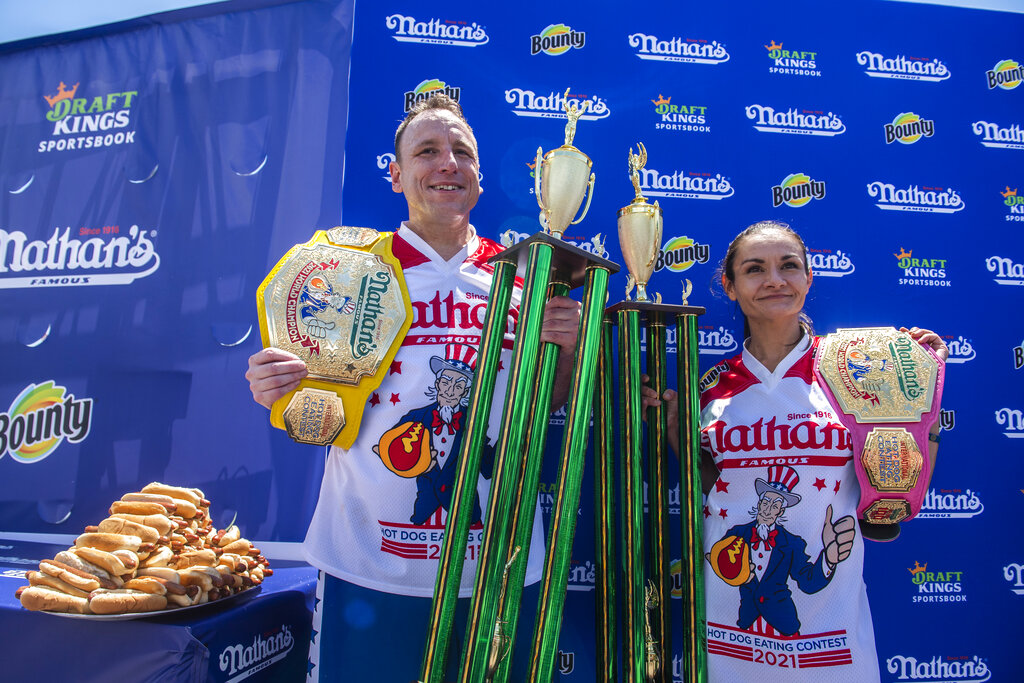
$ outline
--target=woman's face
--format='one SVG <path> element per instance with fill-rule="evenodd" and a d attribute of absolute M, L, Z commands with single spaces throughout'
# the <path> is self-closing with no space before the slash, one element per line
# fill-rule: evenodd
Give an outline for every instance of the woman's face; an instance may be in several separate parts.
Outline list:
<path fill-rule="evenodd" d="M 790 317 L 797 318 L 802 309 L 813 277 L 807 270 L 802 247 L 793 237 L 782 231 L 772 230 L 745 237 L 737 247 L 733 264 L 734 280 L 730 282 L 724 272 L 722 278 L 723 288 L 731 300 L 738 302 L 744 314 L 751 320 L 775 321 Z"/>

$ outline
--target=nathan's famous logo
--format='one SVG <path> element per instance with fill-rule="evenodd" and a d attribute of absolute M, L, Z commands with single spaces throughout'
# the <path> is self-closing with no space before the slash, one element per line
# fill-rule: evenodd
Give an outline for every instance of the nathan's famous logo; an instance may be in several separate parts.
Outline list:
<path fill-rule="evenodd" d="M 923 567 L 916 559 L 913 567 L 908 569 L 911 576 L 911 582 L 917 589 L 917 594 L 913 596 L 912 602 L 916 603 L 925 602 L 966 602 L 967 598 L 963 591 L 963 571 L 929 571 L 927 562 Z"/>
<path fill-rule="evenodd" d="M 548 26 L 539 33 L 530 37 L 530 55 L 536 55 L 542 52 L 548 55 L 555 56 L 563 54 L 572 48 L 579 49 L 584 47 L 586 39 L 586 32 L 579 32 L 564 24 L 553 24 Z"/>
<path fill-rule="evenodd" d="M 738 349 L 738 341 L 731 331 L 722 326 L 715 328 L 698 328 L 698 337 L 699 353 L 706 355 L 723 355 L 730 354 Z"/>
<path fill-rule="evenodd" d="M 133 224 L 126 232 L 117 225 L 93 228 L 81 227 L 74 231 L 69 227 L 55 228 L 48 240 L 30 240 L 25 233 L 15 230 L 10 232 L 0 229 L 0 289 L 61 286 L 128 284 L 136 279 L 148 276 L 160 266 L 160 259 L 150 238 L 156 236 L 157 232 L 144 230 Z"/>
<path fill-rule="evenodd" d="M 279 629 L 259 633 L 254 636 L 251 643 L 247 644 L 238 643 L 227 646 L 220 653 L 217 659 L 220 670 L 233 678 L 230 680 L 239 681 L 266 668 L 287 656 L 295 645 L 290 625 L 282 624 Z"/>
<path fill-rule="evenodd" d="M 977 493 L 969 489 L 938 489 L 929 488 L 916 519 L 933 519 L 970 518 L 981 514 L 984 510 L 984 506 Z"/>
<path fill-rule="evenodd" d="M 77 399 L 64 388 L 50 380 L 39 384 L 30 384 L 13 400 L 7 412 L 0 414 L 0 458 L 9 453 L 16 462 L 33 463 L 46 459 L 65 439 L 70 443 L 80 443 L 88 434 L 90 429 L 93 398 Z"/>
<path fill-rule="evenodd" d="M 729 61 L 730 57 L 724 45 L 715 40 L 695 39 L 676 37 L 666 40 L 660 39 L 656 36 L 642 33 L 635 33 L 628 36 L 629 45 L 636 49 L 635 55 L 642 59 L 649 60 L 716 65 Z"/>
<path fill-rule="evenodd" d="M 1008 59 L 999 62 L 990 70 L 986 71 L 987 84 L 989 89 L 999 88 L 1005 90 L 1011 90 L 1019 86 L 1024 78 L 1024 68 L 1018 62 Z"/>
<path fill-rule="evenodd" d="M 977 354 L 975 349 L 970 341 L 961 335 L 958 335 L 956 339 L 950 337 L 944 337 L 949 353 L 946 363 L 960 364 L 968 362 L 975 359 Z"/>
<path fill-rule="evenodd" d="M 644 168 L 640 170 L 642 191 L 648 196 L 691 199 L 718 200 L 732 196 L 735 191 L 728 179 L 719 174 L 712 175 L 708 172 L 695 172 L 675 171 L 671 173 L 662 173 L 653 168 Z"/>
<path fill-rule="evenodd" d="M 420 101 L 428 99 L 437 94 L 445 94 L 457 102 L 460 102 L 461 88 L 448 85 L 444 82 L 436 78 L 424 80 L 412 90 L 404 93 L 404 111 L 407 113 Z"/>
<path fill-rule="evenodd" d="M 902 55 L 890 58 L 882 54 L 869 51 L 861 51 L 856 54 L 857 63 L 865 67 L 865 73 L 870 76 L 883 78 L 937 82 L 948 79 L 951 75 L 947 66 L 937 58 L 906 57 Z"/>
<path fill-rule="evenodd" d="M 489 38 L 484 28 L 475 22 L 455 21 L 433 18 L 426 21 L 419 21 L 415 17 L 398 14 L 394 14 L 385 18 L 386 27 L 393 30 L 392 36 L 396 41 L 470 47 L 486 44 Z"/>
<path fill-rule="evenodd" d="M 1003 568 L 1004 579 L 1010 583 L 1012 592 L 1018 595 L 1024 595 L 1024 564 L 1016 563 L 1011 563 Z"/>
<path fill-rule="evenodd" d="M 888 343 L 889 352 L 894 361 L 896 375 L 900 391 L 908 401 L 914 401 L 926 391 L 927 387 L 921 385 L 918 379 L 918 364 L 915 360 L 913 353 L 916 342 L 906 336 L 900 336 L 894 341 Z"/>
<path fill-rule="evenodd" d="M 1020 286 L 1024 286 L 1024 264 L 1015 262 L 1009 258 L 996 255 L 986 258 L 986 264 L 987 270 L 994 274 L 994 278 L 995 282 L 1001 285 Z"/>
<path fill-rule="evenodd" d="M 773 207 L 777 207 L 783 204 L 795 208 L 802 207 L 814 199 L 824 199 L 826 192 L 825 181 L 811 179 L 806 173 L 793 173 L 788 176 L 778 185 L 772 187 L 772 197 Z"/>
<path fill-rule="evenodd" d="M 1024 221 L 1024 196 L 1018 196 L 1018 188 L 1010 189 L 1008 185 L 999 193 L 1003 198 L 1003 204 L 1008 207 L 1008 212 L 1006 216 L 1006 221 Z"/>
<path fill-rule="evenodd" d="M 1024 413 L 1020 410 L 1003 407 L 995 411 L 995 416 L 997 424 L 1004 428 L 1003 435 L 1009 438 L 1024 438 Z"/>
<path fill-rule="evenodd" d="M 605 239 L 600 232 L 590 238 L 570 236 L 563 235 L 562 240 L 566 243 L 593 254 L 601 258 L 608 259 L 609 253 L 605 247 Z M 508 248 L 523 241 L 532 235 L 517 231 L 513 229 L 509 229 L 500 234 L 499 241 L 503 247 Z"/>
<path fill-rule="evenodd" d="M 986 147 L 997 148 L 1024 150 L 1024 132 L 1019 124 L 1005 126 L 985 121 L 977 121 L 972 123 L 972 130 L 975 135 L 981 136 L 980 143 Z"/>
<path fill-rule="evenodd" d="M 900 285 L 951 286 L 950 282 L 947 278 L 947 259 L 927 257 L 915 257 L 912 250 L 908 251 L 901 246 L 899 253 L 892 254 L 897 258 L 897 266 L 902 271 L 899 280 Z"/>
<path fill-rule="evenodd" d="M 69 88 L 62 80 L 55 94 L 42 96 L 50 108 L 44 117 L 54 125 L 50 140 L 41 140 L 36 149 L 41 152 L 96 148 L 135 143 L 135 131 L 122 130 L 131 125 L 131 110 L 138 91 L 109 92 L 88 97 L 77 97 L 80 81 Z"/>
<path fill-rule="evenodd" d="M 375 273 L 365 275 L 361 280 L 353 314 L 352 330 L 349 341 L 354 358 L 361 359 L 374 352 L 378 346 L 378 318 L 388 313 L 382 302 L 384 297 L 392 285 L 392 274 L 388 271 L 382 270 Z"/>
<path fill-rule="evenodd" d="M 924 137 L 932 137 L 934 133 L 934 120 L 924 119 L 912 112 L 905 112 L 896 115 L 892 122 L 884 124 L 883 128 L 885 133 L 886 145 L 897 141 L 903 144 L 912 144 Z"/>
<path fill-rule="evenodd" d="M 790 108 L 783 110 L 759 104 L 751 104 L 746 107 L 745 112 L 748 119 L 755 121 L 754 128 L 761 132 L 783 133 L 822 136 L 835 136 L 845 132 L 846 128 L 840 116 L 831 112 L 825 113 L 819 110 L 813 110 Z"/>
<path fill-rule="evenodd" d="M 696 263 L 704 264 L 709 261 L 710 245 L 700 243 L 686 236 L 675 236 L 666 241 L 657 258 L 654 270 L 656 272 L 666 269 L 676 272 L 682 272 L 688 269 Z"/>
<path fill-rule="evenodd" d="M 889 673 L 897 675 L 896 681 L 911 680 L 921 683 L 979 683 L 990 680 L 992 673 L 985 660 L 977 656 L 944 657 L 934 656 L 929 659 L 919 659 L 912 656 L 896 655 L 886 659 L 886 667 Z"/>
<path fill-rule="evenodd" d="M 855 265 L 846 253 L 841 250 L 819 249 L 808 248 L 809 265 L 813 272 L 815 277 L 842 277 L 852 274 L 856 269 Z"/>
<path fill-rule="evenodd" d="M 880 181 L 873 181 L 867 184 L 867 191 L 870 197 L 877 199 L 876 206 L 884 210 L 939 213 L 954 213 L 964 209 L 965 203 L 958 193 L 951 188 L 910 185 L 905 188 L 898 188 L 893 184 Z"/>
<path fill-rule="evenodd" d="M 549 118 L 565 118 L 565 111 L 563 107 L 567 99 L 577 100 L 579 109 L 582 113 L 580 118 L 584 120 L 596 120 L 605 118 L 610 115 L 610 111 L 604 99 L 596 95 L 591 96 L 572 94 L 567 98 L 561 93 L 551 92 L 546 95 L 538 95 L 532 90 L 517 88 L 513 88 L 505 91 L 505 98 L 507 103 L 513 105 L 513 113 L 518 116 Z"/>
<path fill-rule="evenodd" d="M 673 104 L 671 96 L 667 98 L 659 93 L 658 98 L 652 100 L 656 114 L 660 117 L 654 128 L 661 130 L 689 131 L 698 132 L 710 132 L 711 128 L 708 121 L 707 106 L 691 104 Z"/>
<path fill-rule="evenodd" d="M 811 76 L 821 77 L 821 73 L 817 66 L 817 52 L 789 49 L 784 49 L 784 43 L 776 43 L 773 39 L 768 45 L 764 45 L 767 51 L 768 56 L 772 61 L 772 65 L 769 70 L 770 73 Z"/>
<path fill-rule="evenodd" d="M 596 566 L 594 562 L 588 560 L 581 563 L 577 562 L 573 562 L 569 569 L 567 590 L 584 591 L 594 590 L 596 582 Z M 551 485 L 552 491 L 556 486 L 553 482 Z"/>

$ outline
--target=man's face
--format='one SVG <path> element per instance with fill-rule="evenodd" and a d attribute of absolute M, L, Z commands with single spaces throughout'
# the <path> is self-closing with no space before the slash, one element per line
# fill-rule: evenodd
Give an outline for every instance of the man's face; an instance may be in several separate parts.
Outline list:
<path fill-rule="evenodd" d="M 479 164 L 476 141 L 466 125 L 451 112 L 444 110 L 428 110 L 418 116 L 407 126 L 400 141 L 399 154 L 400 161 L 392 162 L 390 169 L 394 191 L 403 193 L 409 206 L 409 218 L 412 225 L 468 223 L 470 210 L 475 206 L 481 190 L 478 177 Z"/>
<path fill-rule="evenodd" d="M 758 503 L 757 512 L 757 523 L 769 526 L 773 525 L 784 510 L 784 501 L 781 495 L 768 491 L 763 494 Z"/>
<path fill-rule="evenodd" d="M 435 385 L 437 389 L 437 401 L 440 406 L 445 407 L 457 407 L 463 398 L 469 392 L 469 378 L 464 374 L 451 369 L 445 369 L 435 381 Z"/>

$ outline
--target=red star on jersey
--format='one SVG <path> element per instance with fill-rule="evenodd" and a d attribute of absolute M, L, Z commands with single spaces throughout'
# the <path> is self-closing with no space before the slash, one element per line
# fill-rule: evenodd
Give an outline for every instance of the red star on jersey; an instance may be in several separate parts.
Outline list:
<path fill-rule="evenodd" d="M 503 362 L 504 361 L 499 359 L 499 368 L 498 366 L 499 371 L 500 371 L 504 370 L 504 366 Z"/>
<path fill-rule="evenodd" d="M 715 482 L 716 492 L 723 492 L 728 493 L 729 482 L 726 482 L 720 478 Z"/>
<path fill-rule="evenodd" d="M 399 394 L 397 393 L 392 393 L 391 395 L 390 402 L 394 405 L 400 402 Z"/>
<path fill-rule="evenodd" d="M 834 489 L 835 493 L 838 493 L 840 488 L 840 483 L 841 483 L 838 479 L 837 481 Z"/>
<path fill-rule="evenodd" d="M 377 406 L 380 402 L 380 398 L 378 393 L 374 392 L 371 397 L 369 401 L 369 405 L 373 406 Z"/>
<path fill-rule="evenodd" d="M 824 479 L 820 478 L 816 478 L 813 486 L 819 490 L 819 491 L 823 490 L 826 486 Z"/>
<path fill-rule="evenodd" d="M 727 509 L 721 509 L 718 515 L 724 519 L 726 519 L 728 515 L 727 514 Z"/>
<path fill-rule="evenodd" d="M 704 505 L 703 510 L 704 515 L 705 519 L 711 516 L 711 513 L 707 505 Z"/>
<path fill-rule="evenodd" d="M 396 374 L 402 374 L 402 368 L 401 370 L 402 362 L 400 361 L 392 361 L 389 371 L 389 375 Z"/>

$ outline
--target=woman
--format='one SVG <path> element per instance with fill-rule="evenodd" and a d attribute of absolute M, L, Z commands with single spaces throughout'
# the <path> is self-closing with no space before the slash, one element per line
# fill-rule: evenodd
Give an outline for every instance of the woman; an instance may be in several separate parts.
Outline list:
<path fill-rule="evenodd" d="M 710 681 L 768 680 L 850 682 L 878 681 L 879 673 L 866 589 L 862 576 L 864 545 L 855 520 L 859 494 L 848 432 L 840 423 L 812 373 L 813 352 L 817 342 L 802 309 L 813 278 L 803 240 L 784 223 L 765 221 L 750 226 L 734 239 L 723 262 L 721 279 L 726 295 L 743 310 L 749 335 L 740 355 L 718 364 L 701 379 L 701 426 L 703 482 L 707 500 L 704 511 L 705 571 Z M 949 352 L 936 333 L 918 328 L 904 329 L 918 342 L 930 346 L 944 362 Z M 660 404 L 653 390 L 644 388 L 645 405 Z M 668 404 L 676 402 L 676 392 L 666 391 L 663 397 Z M 928 444 L 933 465 L 938 437 Z M 668 430 L 677 453 L 677 430 Z"/>

